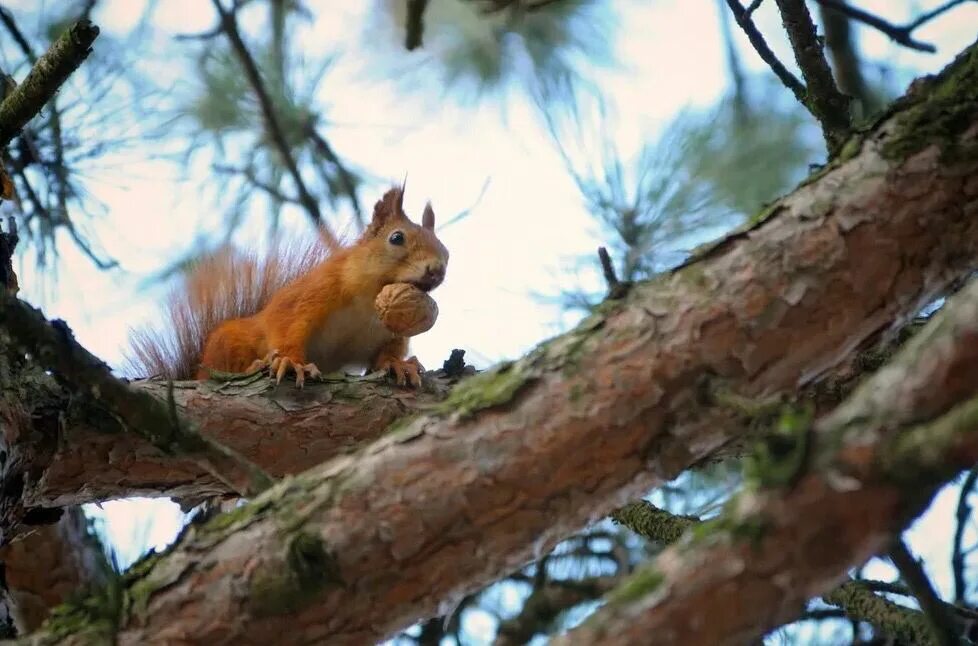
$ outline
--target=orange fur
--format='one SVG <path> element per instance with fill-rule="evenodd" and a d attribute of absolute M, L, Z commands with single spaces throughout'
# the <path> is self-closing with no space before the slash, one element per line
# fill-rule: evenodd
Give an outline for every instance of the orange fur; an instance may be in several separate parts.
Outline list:
<path fill-rule="evenodd" d="M 182 288 L 173 295 L 167 305 L 173 331 L 169 334 L 148 330 L 133 334 L 133 367 L 146 373 L 173 378 L 205 378 L 211 370 L 242 372 L 266 364 L 280 381 L 285 372 L 295 372 L 297 384 L 301 386 L 306 376 L 353 366 L 393 371 L 399 383 L 420 384 L 418 360 L 406 360 L 407 338 L 395 336 L 383 327 L 374 310 L 373 302 L 382 287 L 395 282 L 411 282 L 425 289 L 434 289 L 442 280 L 449 253 L 433 233 L 434 213 L 427 205 L 421 226 L 410 221 L 402 210 L 403 188 L 392 188 L 376 203 L 372 220 L 359 241 L 327 254 L 321 245 L 277 249 L 261 262 L 251 256 L 224 252 L 202 262 L 191 271 Z M 395 245 L 390 237 L 399 231 L 404 243 Z"/>

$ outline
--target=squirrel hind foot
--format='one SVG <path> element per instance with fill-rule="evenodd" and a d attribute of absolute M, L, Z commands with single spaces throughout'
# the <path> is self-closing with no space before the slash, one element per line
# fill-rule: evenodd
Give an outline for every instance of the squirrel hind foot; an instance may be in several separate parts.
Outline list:
<path fill-rule="evenodd" d="M 293 359 L 287 356 L 280 356 L 274 351 L 268 354 L 266 361 L 269 368 L 269 376 L 276 380 L 276 385 L 280 384 L 284 376 L 289 372 L 294 372 L 296 388 L 303 388 L 306 376 L 312 379 L 317 379 L 322 377 L 322 373 L 314 363 L 304 363 Z"/>
<path fill-rule="evenodd" d="M 417 357 L 413 356 L 407 359 L 385 358 L 380 362 L 377 368 L 386 372 L 393 377 L 397 385 L 401 386 L 405 386 L 409 384 L 413 387 L 420 388 L 422 384 L 421 375 L 425 370 Z"/>

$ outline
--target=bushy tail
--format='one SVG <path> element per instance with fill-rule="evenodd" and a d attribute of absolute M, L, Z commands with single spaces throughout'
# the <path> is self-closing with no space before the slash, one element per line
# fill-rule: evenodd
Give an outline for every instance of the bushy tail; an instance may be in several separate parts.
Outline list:
<path fill-rule="evenodd" d="M 306 273 L 327 257 L 328 250 L 318 239 L 300 242 L 292 241 L 276 245 L 261 257 L 253 252 L 244 252 L 229 246 L 200 259 L 186 272 L 180 285 L 171 291 L 162 309 L 161 319 L 156 326 L 150 325 L 130 331 L 130 347 L 126 357 L 126 373 L 132 376 L 159 377 L 176 380 L 194 378 L 205 342 L 212 331 L 224 321 L 253 316 L 264 308 L 276 291 L 289 282 Z"/>

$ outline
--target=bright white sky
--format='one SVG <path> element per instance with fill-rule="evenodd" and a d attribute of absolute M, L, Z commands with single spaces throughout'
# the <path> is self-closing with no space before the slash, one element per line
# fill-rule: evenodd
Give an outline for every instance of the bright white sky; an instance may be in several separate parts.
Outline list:
<path fill-rule="evenodd" d="M 491 184 L 472 215 L 440 234 L 452 253 L 447 281 L 434 295 L 441 309 L 437 326 L 412 344 L 423 363 L 436 368 L 454 347 L 465 348 L 468 361 L 482 367 L 504 358 L 518 356 L 539 341 L 560 331 L 572 320 L 535 299 L 530 293 L 551 293 L 580 279 L 566 268 L 579 255 L 592 254 L 604 239 L 583 208 L 574 186 L 527 103 L 513 94 L 504 115 L 492 101 L 476 112 L 421 89 L 415 93 L 389 80 L 370 78 L 386 56 L 405 58 L 402 33 L 381 24 L 367 29 L 372 3 L 359 0 L 306 0 L 318 20 L 302 37 L 309 58 L 334 49 L 345 53 L 319 88 L 331 123 L 326 134 L 339 153 L 376 175 L 398 181 L 408 172 L 407 210 L 416 216 L 429 198 L 442 221 L 470 206 L 488 178 Z M 141 281 L 188 250 L 197 231 L 214 231 L 221 214 L 190 185 L 177 183 L 171 165 L 147 161 L 141 148 L 105 172 L 95 174 L 88 190 L 107 205 L 107 214 L 89 227 L 108 254 L 121 262 L 122 271 L 100 272 L 64 239 L 56 282 L 39 277 L 29 261 L 20 268 L 23 297 L 42 306 L 47 316 L 65 318 L 82 343 L 113 366 L 119 366 L 129 327 L 151 320 L 163 292 Z M 684 106 L 709 106 L 728 87 L 715 0 L 615 1 L 620 27 L 617 49 L 623 68 L 600 73 L 601 87 L 617 108 L 619 145 L 633 151 Z M 938 55 L 920 54 L 894 46 L 875 32 L 860 29 L 862 53 L 889 66 L 920 72 L 934 72 L 975 38 L 978 6 L 972 2 L 917 32 L 918 38 L 939 44 Z M 105 503 L 103 513 L 109 534 L 127 564 L 146 545 L 164 546 L 179 528 L 179 511 L 168 501 Z M 150 55 L 169 45 L 166 34 L 203 32 L 215 25 L 211 4 L 202 0 L 162 0 L 152 23 L 165 32 L 158 41 L 144 43 Z M 946 491 L 913 535 L 914 547 L 943 567 L 947 562 L 954 494 Z M 93 18 L 107 34 L 128 32 L 142 14 L 145 0 L 102 0 Z M 755 17 L 782 61 L 791 60 L 772 2 L 767 2 Z M 938 2 L 861 1 L 856 4 L 897 21 Z M 739 39 L 745 62 L 752 70 L 764 69 L 744 38 Z M 259 215 L 241 239 L 261 238 L 264 220 Z M 154 62 L 159 74 L 179 79 L 182 67 Z M 37 7 L 35 0 L 5 2 L 15 13 Z M 362 194 L 368 209 L 384 188 L 377 187 Z M 949 590 L 948 571 L 937 572 L 942 589 Z M 431 11 L 439 11 L 448 0 L 433 0 Z M 292 225 L 304 227 L 301 215 L 294 215 Z"/>

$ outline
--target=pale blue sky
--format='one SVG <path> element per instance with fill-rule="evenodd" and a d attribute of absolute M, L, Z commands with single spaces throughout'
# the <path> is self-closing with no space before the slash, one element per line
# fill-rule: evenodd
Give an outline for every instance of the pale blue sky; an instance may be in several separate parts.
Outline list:
<path fill-rule="evenodd" d="M 595 274 L 573 275 L 566 270 L 573 257 L 592 253 L 604 239 L 584 210 L 573 185 L 529 105 L 514 92 L 504 112 L 492 101 L 475 111 L 438 98 L 421 79 L 416 92 L 394 82 L 364 77 L 392 56 L 411 61 L 401 48 L 403 33 L 382 21 L 366 19 L 374 4 L 360 0 L 306 0 L 318 20 L 299 34 L 309 58 L 334 50 L 344 52 L 319 89 L 329 108 L 329 139 L 340 153 L 374 174 L 397 181 L 408 173 L 407 210 L 416 215 L 429 198 L 442 221 L 471 205 L 488 178 L 490 186 L 473 214 L 440 234 L 452 253 L 446 283 L 433 294 L 441 308 L 437 326 L 412 344 L 424 364 L 436 368 L 453 347 L 465 348 L 469 361 L 483 367 L 503 358 L 519 356 L 534 344 L 566 327 L 573 319 L 533 299 L 531 292 L 554 292 L 572 280 L 598 286 Z M 129 327 L 151 320 L 164 290 L 143 285 L 144 278 L 186 252 L 196 232 L 219 227 L 221 213 L 189 183 L 177 184 L 174 168 L 165 162 L 146 162 L 144 149 L 117 156 L 107 170 L 93 172 L 89 190 L 107 206 L 107 215 L 88 227 L 123 270 L 101 272 L 62 238 L 56 281 L 37 276 L 29 257 L 20 269 L 24 297 L 42 306 L 47 316 L 65 318 L 83 345 L 118 368 Z M 615 45 L 623 67 L 599 73 L 600 85 L 617 109 L 618 143 L 624 151 L 634 151 L 684 106 L 710 106 L 728 87 L 714 0 L 615 1 L 621 35 Z M 939 54 L 926 55 L 895 47 L 875 31 L 859 30 L 863 54 L 892 66 L 920 72 L 933 72 L 975 38 L 978 6 L 972 2 L 917 32 L 918 38 L 939 44 Z M 177 531 L 180 516 L 167 501 L 107 503 L 104 508 L 107 530 L 128 563 L 144 543 L 163 547 Z M 210 2 L 203 0 L 161 0 L 152 23 L 164 33 L 132 54 L 152 56 L 169 46 L 168 35 L 208 30 L 215 22 Z M 953 494 L 945 492 L 912 538 L 915 549 L 946 565 Z M 143 11 L 144 0 L 101 0 L 93 18 L 108 33 L 130 29 Z M 755 16 L 781 60 L 791 60 L 772 2 L 767 2 Z M 912 12 L 913 2 L 865 0 L 858 5 L 899 22 Z M 153 61 L 158 78 L 181 79 L 183 61 Z M 238 238 L 247 245 L 264 236 L 264 221 L 259 214 Z M 765 69 L 743 38 L 738 40 L 746 63 L 753 70 Z M 291 213 L 287 225 L 301 231 L 307 226 L 301 214 Z M 4 3 L 16 12 L 37 6 L 33 0 Z M 368 208 L 384 189 L 376 187 L 362 192 Z M 439 12 L 448 0 L 432 0 L 430 12 Z M 949 590 L 947 571 L 937 573 L 940 585 Z M 191 174 L 207 171 L 203 163 L 190 167 Z M 138 534 L 151 518 L 148 537 Z M 918 2 L 923 9 L 938 3 Z"/>

